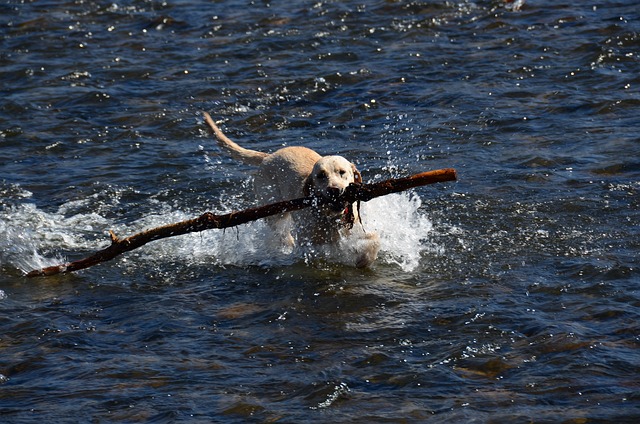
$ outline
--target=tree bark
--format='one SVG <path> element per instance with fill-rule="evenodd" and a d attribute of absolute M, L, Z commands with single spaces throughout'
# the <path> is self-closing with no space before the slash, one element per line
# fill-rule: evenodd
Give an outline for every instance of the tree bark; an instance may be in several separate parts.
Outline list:
<path fill-rule="evenodd" d="M 376 197 L 402 191 L 424 185 L 455 180 L 457 172 L 453 169 L 449 168 L 420 173 L 412 176 L 396 179 L 392 179 L 370 184 L 351 184 L 340 197 L 334 200 L 329 200 L 317 197 L 300 198 L 247 209 L 222 215 L 218 215 L 208 212 L 196 218 L 146 230 L 123 239 L 117 237 L 114 232 L 110 230 L 111 245 L 83 259 L 31 271 L 25 275 L 29 277 L 48 276 L 81 270 L 112 259 L 122 254 L 140 247 L 152 241 L 194 232 L 232 227 L 269 216 L 297 210 L 324 203 L 336 203 L 342 205 L 350 204 L 357 201 L 368 201 Z"/>

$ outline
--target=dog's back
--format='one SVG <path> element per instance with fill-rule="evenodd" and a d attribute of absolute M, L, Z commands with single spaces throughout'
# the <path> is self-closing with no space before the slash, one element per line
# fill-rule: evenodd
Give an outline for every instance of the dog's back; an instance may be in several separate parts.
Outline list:
<path fill-rule="evenodd" d="M 309 148 L 298 146 L 293 146 L 280 149 L 266 157 L 261 164 L 258 171 L 255 176 L 255 186 L 256 194 L 264 203 L 268 203 L 304 197 L 303 189 L 307 178 L 311 173 L 315 163 L 322 157 L 319 154 Z"/>
<path fill-rule="evenodd" d="M 205 120 L 216 136 L 219 145 L 227 151 L 234 158 L 246 164 L 260 167 L 255 176 L 254 186 L 256 194 L 261 203 L 270 203 L 285 200 L 290 200 L 304 196 L 303 189 L 306 178 L 310 175 L 314 165 L 321 157 L 318 153 L 306 147 L 298 146 L 284 147 L 271 154 L 244 148 L 231 140 L 221 131 L 207 112 L 202 112 Z"/>

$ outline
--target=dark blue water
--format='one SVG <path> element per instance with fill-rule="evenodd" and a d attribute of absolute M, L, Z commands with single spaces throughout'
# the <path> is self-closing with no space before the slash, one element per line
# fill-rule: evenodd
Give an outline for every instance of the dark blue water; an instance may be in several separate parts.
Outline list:
<path fill-rule="evenodd" d="M 633 1 L 566 2 L 520 1 L 360 1 L 273 2 L 261 1 L 4 2 L 0 7 L 0 411 L 2 422 L 461 422 L 636 422 L 640 417 L 640 89 L 640 4 Z M 453 166 L 460 180 L 380 198 L 363 205 L 364 224 L 382 235 L 381 257 L 370 269 L 358 270 L 330 257 L 322 261 L 265 250 L 265 226 L 261 221 L 223 232 L 211 231 L 155 242 L 114 260 L 74 274 L 28 280 L 28 270 L 84 257 L 108 244 L 108 229 L 122 236 L 212 211 L 220 213 L 252 206 L 250 167 L 238 164 L 219 151 L 202 121 L 202 110 L 210 112 L 239 144 L 265 151 L 299 144 L 354 160 L 367 182 Z"/>

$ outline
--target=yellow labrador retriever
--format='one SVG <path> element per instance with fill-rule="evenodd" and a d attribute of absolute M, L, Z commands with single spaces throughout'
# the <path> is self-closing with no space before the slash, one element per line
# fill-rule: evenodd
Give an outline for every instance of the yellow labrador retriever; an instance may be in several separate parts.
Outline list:
<path fill-rule="evenodd" d="M 208 113 L 203 112 L 205 120 L 214 132 L 220 146 L 229 152 L 231 156 L 246 164 L 259 166 L 254 179 L 254 189 L 259 201 L 264 204 L 314 195 L 328 199 L 334 199 L 343 192 L 350 183 L 361 182 L 361 175 L 353 164 L 341 156 L 321 156 L 311 149 L 299 146 L 285 147 L 271 154 L 243 148 L 228 138 L 217 126 Z M 340 209 L 328 205 L 308 208 L 267 219 L 268 225 L 276 232 L 283 247 L 291 249 L 297 244 L 303 246 L 335 245 L 342 239 L 350 235 L 354 223 L 360 220 L 357 209 L 353 204 Z M 365 233 L 361 231 L 358 240 L 354 241 L 351 250 L 354 256 L 351 262 L 358 267 L 367 267 L 375 261 L 380 247 L 380 241 L 377 233 Z"/>

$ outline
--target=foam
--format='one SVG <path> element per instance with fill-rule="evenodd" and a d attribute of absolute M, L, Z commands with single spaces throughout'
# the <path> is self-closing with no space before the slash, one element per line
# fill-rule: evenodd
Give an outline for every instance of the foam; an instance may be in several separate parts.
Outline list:
<path fill-rule="evenodd" d="M 90 200 L 67 202 L 53 212 L 42 211 L 32 203 L 18 203 L 0 210 L 0 265 L 18 269 L 25 273 L 31 270 L 62 263 L 67 261 L 62 252 L 73 252 L 74 259 L 103 248 L 109 243 L 107 232 L 112 229 L 122 238 L 146 229 L 193 218 L 200 213 L 178 210 L 168 204 L 154 205 L 161 213 L 148 215 L 126 225 L 118 224 L 96 212 L 88 212 L 82 202 L 96 202 L 95 198 Z M 270 242 L 270 231 L 263 222 L 257 221 L 224 230 L 211 230 L 174 237 L 151 243 L 138 250 L 140 256 L 157 261 L 174 260 L 204 264 L 244 266 L 284 266 L 302 261 L 312 264 L 318 259 L 328 262 L 352 265 L 347 258 L 354 256 L 347 253 L 359 243 L 357 236 L 347 239 L 335 249 L 315 249 L 312 253 L 308 250 L 293 253 L 273 248 Z M 420 208 L 422 203 L 419 196 L 405 192 L 377 198 L 361 204 L 361 213 L 365 232 L 379 232 L 381 242 L 380 263 L 399 267 L 406 272 L 411 272 L 418 267 L 422 253 L 429 248 L 428 238 L 432 223 Z M 225 213 L 229 211 L 214 211 L 214 213 Z"/>

